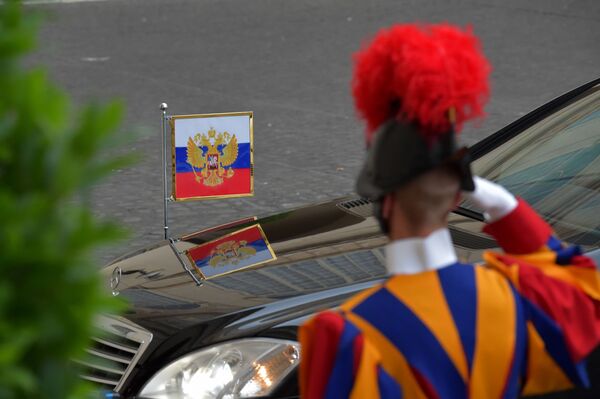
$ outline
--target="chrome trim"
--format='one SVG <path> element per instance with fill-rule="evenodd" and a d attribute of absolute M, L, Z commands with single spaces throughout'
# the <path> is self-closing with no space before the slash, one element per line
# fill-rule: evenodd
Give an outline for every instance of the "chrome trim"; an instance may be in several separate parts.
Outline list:
<path fill-rule="evenodd" d="M 134 354 L 138 352 L 138 348 L 134 348 L 126 346 L 122 344 L 119 344 L 102 339 L 98 337 L 92 337 L 93 340 L 107 346 L 110 346 L 123 351 L 129 352 Z"/>
<path fill-rule="evenodd" d="M 86 366 L 90 368 L 98 369 L 109 372 L 115 374 L 124 375 L 125 371 L 126 370 L 120 370 L 118 369 L 105 366 L 94 364 L 90 362 L 75 360 L 75 362 L 81 365 Z"/>
<path fill-rule="evenodd" d="M 105 352 L 92 349 L 86 349 L 86 352 L 94 356 L 95 356 L 111 360 L 117 362 L 125 364 L 129 366 L 131 364 L 131 360 L 130 359 L 110 354 Z"/>
<path fill-rule="evenodd" d="M 104 359 L 115 362 L 111 365 L 96 364 L 95 362 L 76 360 L 77 363 L 91 370 L 103 371 L 114 375 L 102 377 L 97 375 L 90 375 L 84 370 L 79 376 L 86 380 L 105 385 L 110 386 L 115 392 L 119 392 L 133 369 L 150 343 L 153 337 L 151 333 L 130 321 L 124 318 L 115 316 L 99 316 L 96 321 L 97 327 L 108 334 L 106 337 L 92 337 L 93 341 L 103 347 L 93 347 L 86 350 L 86 352 L 97 358 Z M 121 353 L 120 354 L 108 352 L 111 348 Z M 119 341 L 119 338 L 124 338 L 130 342 Z M 138 348 L 134 347 L 135 343 L 139 344 Z M 118 364 L 123 365 L 122 369 L 119 368 Z M 129 358 L 127 354 L 131 355 Z"/>
<path fill-rule="evenodd" d="M 106 385 L 114 385 L 118 384 L 118 381 L 111 380 L 98 378 L 97 377 L 82 375 L 79 377 L 88 381 L 94 382 Z"/>

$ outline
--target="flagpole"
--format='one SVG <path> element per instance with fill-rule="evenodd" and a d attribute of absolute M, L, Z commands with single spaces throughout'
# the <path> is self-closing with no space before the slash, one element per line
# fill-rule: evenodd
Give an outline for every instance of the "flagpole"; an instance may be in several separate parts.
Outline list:
<path fill-rule="evenodd" d="M 162 127 L 163 149 L 162 153 L 163 169 L 163 200 L 164 198 L 163 211 L 164 221 L 163 225 L 164 235 L 164 239 L 168 239 L 168 204 L 169 198 L 167 195 L 168 186 L 167 188 L 167 154 L 166 154 L 168 146 L 167 143 L 167 116 L 166 114 L 168 107 L 167 103 L 160 103 L 160 109 L 162 112 Z"/>

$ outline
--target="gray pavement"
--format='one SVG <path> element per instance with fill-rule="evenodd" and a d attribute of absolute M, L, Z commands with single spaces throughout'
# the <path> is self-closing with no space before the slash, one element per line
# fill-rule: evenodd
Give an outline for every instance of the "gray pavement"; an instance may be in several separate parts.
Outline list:
<path fill-rule="evenodd" d="M 97 256 L 103 264 L 116 256 L 162 239 L 162 207 L 160 115 L 158 107 L 162 101 L 169 103 L 169 113 L 182 114 L 254 110 L 255 116 L 255 196 L 249 198 L 172 204 L 170 223 L 174 236 L 244 216 L 262 214 L 352 193 L 353 182 L 363 156 L 362 126 L 354 114 L 349 88 L 352 55 L 365 38 L 391 23 L 417 21 L 471 24 L 494 68 L 492 79 L 493 90 L 486 121 L 464 130 L 463 141 L 473 143 L 547 101 L 600 75 L 600 3 L 596 0 L 475 1 L 361 0 L 186 0 L 111 0 L 105 1 L 65 2 L 29 6 L 47 13 L 38 51 L 32 56 L 31 63 L 48 67 L 51 77 L 65 87 L 78 103 L 119 98 L 128 106 L 122 134 L 135 130 L 137 138 L 121 151 L 135 151 L 142 159 L 134 166 L 117 172 L 95 190 L 95 210 L 99 215 L 124 223 L 131 231 L 130 239 L 118 246 L 101 250 Z"/>

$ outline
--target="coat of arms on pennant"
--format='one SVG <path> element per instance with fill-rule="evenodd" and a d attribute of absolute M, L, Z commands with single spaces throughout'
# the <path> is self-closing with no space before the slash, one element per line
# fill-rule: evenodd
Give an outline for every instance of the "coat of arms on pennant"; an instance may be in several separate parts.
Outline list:
<path fill-rule="evenodd" d="M 253 194 L 253 185 L 252 112 L 241 112 L 237 113 L 171 116 L 173 167 L 173 196 L 175 200 L 183 200 L 247 196 Z"/>
<path fill-rule="evenodd" d="M 241 270 L 250 267 L 254 267 L 275 260 L 276 256 L 267 239 L 264 232 L 259 224 L 254 224 L 209 242 L 198 245 L 186 251 L 186 254 L 191 263 L 195 266 L 197 273 L 204 279 L 208 279 L 220 276 Z"/>

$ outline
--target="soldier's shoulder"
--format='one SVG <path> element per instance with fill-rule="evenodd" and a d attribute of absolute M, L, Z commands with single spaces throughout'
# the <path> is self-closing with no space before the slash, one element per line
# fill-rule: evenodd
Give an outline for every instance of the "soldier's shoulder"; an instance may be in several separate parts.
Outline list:
<path fill-rule="evenodd" d="M 362 303 L 374 294 L 383 288 L 384 283 L 380 283 L 376 285 L 358 293 L 343 303 L 340 307 L 341 310 L 345 312 L 350 311 L 357 306 Z"/>

